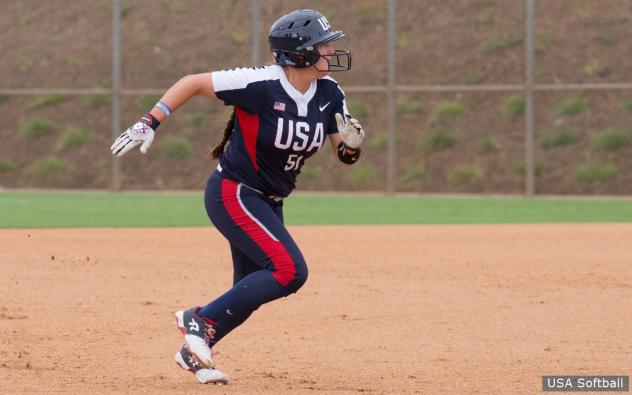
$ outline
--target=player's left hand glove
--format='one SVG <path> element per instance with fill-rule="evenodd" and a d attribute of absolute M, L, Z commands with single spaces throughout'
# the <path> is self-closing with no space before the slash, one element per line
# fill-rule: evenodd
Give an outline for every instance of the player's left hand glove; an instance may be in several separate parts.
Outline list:
<path fill-rule="evenodd" d="M 336 112 L 335 116 L 339 133 L 344 143 L 348 148 L 355 149 L 359 148 L 365 136 L 365 132 L 359 122 L 349 114 L 345 114 L 345 118 L 340 114 Z"/>
<path fill-rule="evenodd" d="M 151 115 L 147 114 L 137 122 L 116 138 L 111 147 L 112 154 L 116 156 L 122 156 L 133 148 L 142 143 L 140 150 L 143 154 L 146 153 L 153 141 L 155 136 L 155 131 L 151 128 L 152 122 Z"/>

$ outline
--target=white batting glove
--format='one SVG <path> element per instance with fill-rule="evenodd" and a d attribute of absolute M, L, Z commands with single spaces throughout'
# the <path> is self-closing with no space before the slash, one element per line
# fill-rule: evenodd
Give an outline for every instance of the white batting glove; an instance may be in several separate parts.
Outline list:
<path fill-rule="evenodd" d="M 365 133 L 360 123 L 354 118 L 349 114 L 345 114 L 345 119 L 340 113 L 335 113 L 335 116 L 338 130 L 343 141 L 346 146 L 352 149 L 356 149 L 359 148 L 365 136 Z"/>
<path fill-rule="evenodd" d="M 112 154 L 116 156 L 122 156 L 133 148 L 142 143 L 140 150 L 144 155 L 152 143 L 155 136 L 155 131 L 151 127 L 151 118 L 146 114 L 141 120 L 137 122 L 116 138 L 111 147 Z"/>

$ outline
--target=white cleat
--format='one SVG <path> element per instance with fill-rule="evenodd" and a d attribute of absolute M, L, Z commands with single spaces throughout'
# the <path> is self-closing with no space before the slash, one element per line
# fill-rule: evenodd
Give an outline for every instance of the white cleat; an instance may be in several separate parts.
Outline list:
<path fill-rule="evenodd" d="M 181 350 L 175 354 L 175 362 L 183 369 L 194 373 L 196 377 L 201 384 L 210 384 L 223 385 L 228 383 L 230 378 L 226 373 L 214 368 L 210 369 L 202 367 L 191 353 L 187 345 L 185 343 Z"/>
<path fill-rule="evenodd" d="M 175 315 L 177 325 L 184 336 L 184 339 L 191 353 L 198 361 L 202 366 L 208 369 L 212 369 L 214 365 L 211 352 L 208 343 L 212 339 L 215 332 L 211 324 L 197 314 L 198 308 L 195 307 L 190 309 L 176 312 Z"/>

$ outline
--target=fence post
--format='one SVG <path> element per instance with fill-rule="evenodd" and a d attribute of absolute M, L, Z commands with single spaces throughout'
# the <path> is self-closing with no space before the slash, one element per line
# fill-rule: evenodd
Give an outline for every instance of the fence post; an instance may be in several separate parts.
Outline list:
<path fill-rule="evenodd" d="M 526 97 L 525 118 L 525 157 L 526 179 L 525 191 L 527 196 L 533 196 L 535 192 L 535 173 L 534 169 L 535 165 L 534 156 L 534 122 L 533 99 L 533 88 L 534 82 L 533 73 L 534 53 L 533 36 L 534 0 L 526 0 L 526 74 L 525 93 Z"/>
<path fill-rule="evenodd" d="M 396 0 L 388 0 L 387 55 L 388 62 L 387 75 L 387 87 L 386 91 L 387 99 L 387 147 L 386 180 L 386 192 L 390 194 L 395 193 L 396 159 L 396 140 L 395 136 L 396 130 L 396 98 L 395 94 L 396 84 L 396 50 L 395 46 L 396 38 Z"/>
<path fill-rule="evenodd" d="M 252 66 L 259 66 L 260 60 L 260 39 L 259 34 L 261 23 L 261 13 L 260 0 L 251 0 L 251 22 L 252 60 Z"/>
<path fill-rule="evenodd" d="M 121 0 L 113 0 L 113 11 L 112 52 L 112 89 L 111 93 L 112 99 L 112 134 L 114 138 L 121 132 L 121 107 L 120 103 L 121 97 L 121 34 L 120 28 L 121 26 Z M 112 190 L 121 190 L 121 158 L 113 156 L 112 163 Z"/>

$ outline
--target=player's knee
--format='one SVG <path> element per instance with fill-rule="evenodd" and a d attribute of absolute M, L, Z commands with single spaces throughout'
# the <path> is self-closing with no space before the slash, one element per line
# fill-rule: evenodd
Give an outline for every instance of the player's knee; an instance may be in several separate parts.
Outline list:
<path fill-rule="evenodd" d="M 292 280 L 288 285 L 288 289 L 291 293 L 295 293 L 304 285 L 307 280 L 308 276 L 308 269 L 305 261 L 301 255 L 300 259 L 294 259 L 295 267 L 295 272 L 294 276 Z"/>

